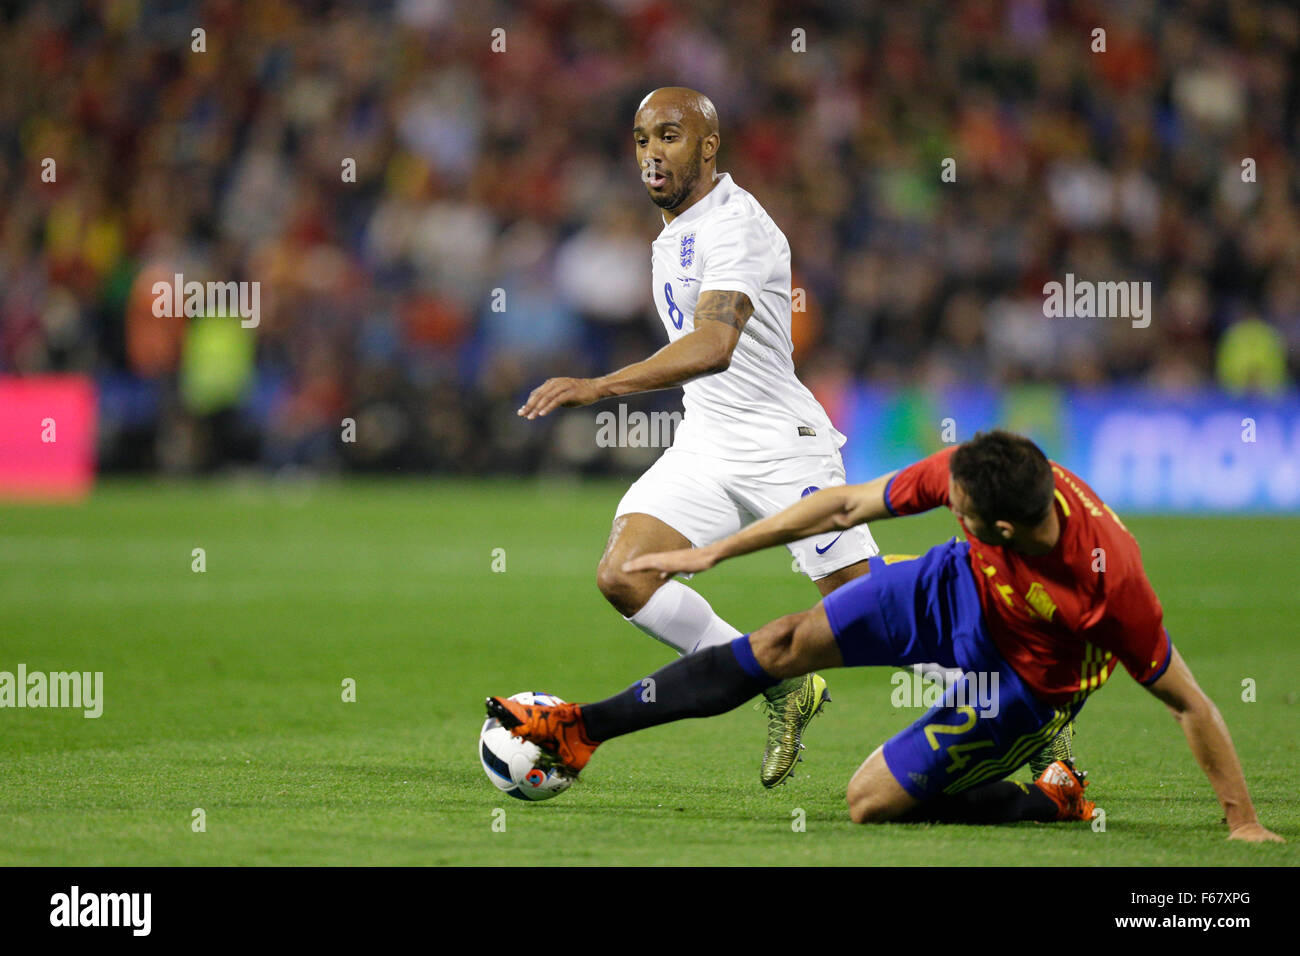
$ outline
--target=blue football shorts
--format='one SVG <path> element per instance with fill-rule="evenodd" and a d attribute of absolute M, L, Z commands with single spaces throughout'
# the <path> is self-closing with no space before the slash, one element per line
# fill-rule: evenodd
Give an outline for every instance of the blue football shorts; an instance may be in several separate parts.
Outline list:
<path fill-rule="evenodd" d="M 1024 764 L 1069 722 L 1082 704 L 1055 706 L 1040 701 L 997 650 L 988 634 L 968 555 L 969 544 L 954 539 L 917 557 L 872 556 L 869 573 L 838 588 L 822 600 L 845 666 L 896 666 L 930 662 L 961 669 L 964 675 L 946 690 L 941 700 L 884 744 L 884 757 L 893 776 L 910 795 L 922 800 L 1004 778 Z"/>

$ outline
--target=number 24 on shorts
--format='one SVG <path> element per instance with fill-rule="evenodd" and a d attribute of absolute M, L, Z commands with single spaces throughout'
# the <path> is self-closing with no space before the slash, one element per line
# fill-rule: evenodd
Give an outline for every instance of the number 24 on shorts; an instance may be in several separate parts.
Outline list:
<path fill-rule="evenodd" d="M 941 745 L 938 735 L 962 735 L 974 728 L 977 718 L 974 708 L 969 706 L 956 707 L 956 712 L 965 718 L 961 724 L 927 724 L 923 731 L 933 750 L 941 750 Z M 947 752 L 952 762 L 944 769 L 948 772 L 959 770 L 972 759 L 966 754 L 972 750 L 993 746 L 993 741 L 982 740 L 962 743 L 954 743 L 947 748 Z"/>

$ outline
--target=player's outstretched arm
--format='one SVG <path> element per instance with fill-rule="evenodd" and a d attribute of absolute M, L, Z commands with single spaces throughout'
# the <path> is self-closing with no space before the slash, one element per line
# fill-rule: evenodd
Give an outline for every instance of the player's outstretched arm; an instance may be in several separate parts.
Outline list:
<path fill-rule="evenodd" d="M 626 562 L 622 567 L 625 572 L 657 570 L 665 577 L 677 573 L 699 573 L 723 560 L 829 531 L 846 529 L 860 524 L 893 516 L 885 503 L 884 491 L 895 473 L 891 472 L 864 484 L 830 487 L 811 494 L 778 513 L 751 524 L 737 533 L 705 547 L 646 554 Z"/>
<path fill-rule="evenodd" d="M 679 386 L 696 378 L 726 370 L 745 324 L 753 312 L 753 306 L 745 292 L 710 290 L 701 293 L 694 314 L 694 330 L 661 349 L 649 358 L 599 378 L 551 378 L 532 392 L 517 414 L 530 420 L 547 414 L 558 407 L 580 407 L 606 398 Z"/>
<path fill-rule="evenodd" d="M 1225 723 L 1217 708 L 1198 686 L 1176 647 L 1165 673 L 1147 689 L 1167 705 L 1182 728 L 1191 750 L 1221 802 L 1230 831 L 1229 838 L 1257 842 L 1269 841 L 1284 842 L 1283 838 L 1264 828 L 1259 822 L 1250 798 L 1242 769 Z"/>

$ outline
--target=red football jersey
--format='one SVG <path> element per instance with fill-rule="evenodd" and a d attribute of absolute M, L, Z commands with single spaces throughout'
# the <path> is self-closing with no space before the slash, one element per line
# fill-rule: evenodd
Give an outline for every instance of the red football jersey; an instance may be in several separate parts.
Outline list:
<path fill-rule="evenodd" d="M 1056 547 L 1046 555 L 1030 556 L 1005 547 L 986 544 L 966 533 L 970 546 L 969 556 L 991 638 L 1001 654 L 1042 700 L 1053 705 L 1080 700 L 1105 683 L 1119 662 L 1142 684 L 1152 683 L 1165 671 L 1172 649 L 1162 622 L 1162 608 L 1144 572 L 1137 543 L 1120 520 L 1084 481 L 1058 464 L 1052 463 L 1057 511 L 1062 531 Z M 892 513 L 903 516 L 949 505 L 949 460 L 955 446 L 930 456 L 898 472 L 885 488 L 885 503 Z"/>

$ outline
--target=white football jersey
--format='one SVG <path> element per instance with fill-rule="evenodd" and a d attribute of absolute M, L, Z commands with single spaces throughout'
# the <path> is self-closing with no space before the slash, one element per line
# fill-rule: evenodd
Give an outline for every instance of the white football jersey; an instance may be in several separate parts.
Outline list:
<path fill-rule="evenodd" d="M 833 454 L 845 442 L 813 395 L 796 377 L 792 356 L 790 248 L 784 235 L 751 194 L 734 184 L 729 174 L 723 174 L 711 192 L 666 226 L 652 244 L 652 279 L 654 300 L 671 342 L 694 330 L 694 309 L 701 293 L 712 289 L 745 292 L 755 309 L 744 328 L 727 370 L 684 384 L 684 419 L 676 431 L 674 446 L 685 451 L 733 460 L 768 460 L 803 455 Z"/>

